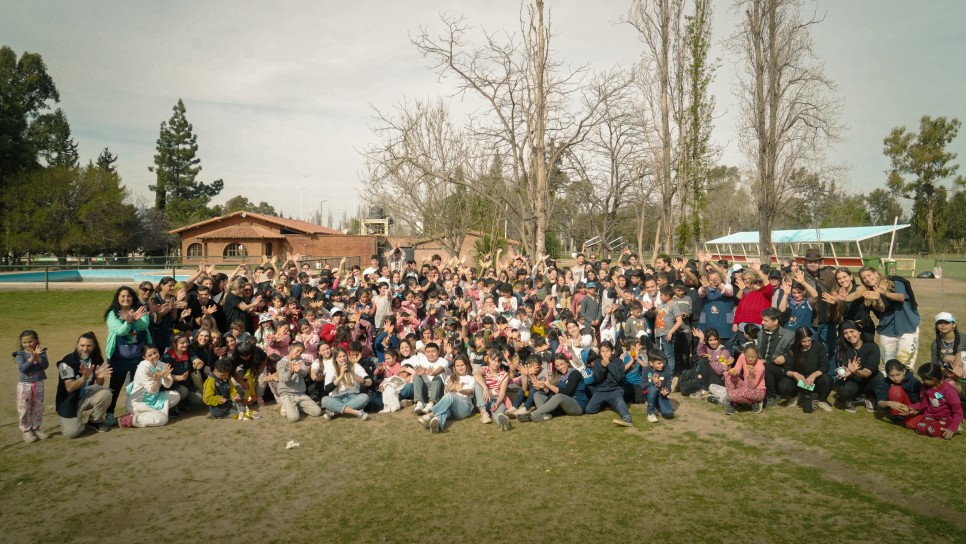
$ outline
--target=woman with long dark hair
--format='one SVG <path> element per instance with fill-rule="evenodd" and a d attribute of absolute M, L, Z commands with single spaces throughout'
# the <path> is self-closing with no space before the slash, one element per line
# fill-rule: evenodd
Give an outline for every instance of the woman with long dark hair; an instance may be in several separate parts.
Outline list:
<path fill-rule="evenodd" d="M 810 327 L 802 327 L 796 330 L 795 339 L 791 347 L 791 364 L 784 367 L 784 376 L 776 385 L 781 395 L 790 397 L 789 406 L 793 405 L 795 395 L 798 395 L 798 403 L 806 413 L 812 412 L 814 405 L 826 411 L 833 410 L 827 400 L 832 388 L 832 379 L 826 372 L 828 357 L 825 345 L 814 333 Z"/>
<path fill-rule="evenodd" d="M 128 286 L 122 286 L 116 291 L 111 304 L 104 314 L 108 334 L 105 346 L 105 356 L 112 370 L 109 386 L 112 391 L 112 399 L 108 407 L 105 422 L 109 426 L 116 426 L 114 412 L 121 389 L 129 375 L 132 380 L 137 367 L 143 356 L 144 346 L 153 343 L 150 331 L 150 320 L 147 306 L 141 304 L 136 292 Z"/>

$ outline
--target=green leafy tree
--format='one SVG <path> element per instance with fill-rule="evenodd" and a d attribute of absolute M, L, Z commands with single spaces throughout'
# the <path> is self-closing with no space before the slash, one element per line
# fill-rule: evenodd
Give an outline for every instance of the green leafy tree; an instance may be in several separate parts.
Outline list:
<path fill-rule="evenodd" d="M 161 123 L 159 137 L 157 141 L 153 167 L 148 170 L 156 174 L 156 183 L 149 187 L 156 195 L 156 207 L 160 210 L 166 210 L 171 205 L 175 205 L 174 216 L 180 219 L 191 216 L 206 215 L 203 210 L 214 196 L 220 193 L 223 187 L 223 181 L 219 179 L 207 185 L 197 179 L 201 169 L 201 160 L 197 155 L 198 148 L 197 137 L 193 132 L 193 127 L 186 117 L 186 111 L 183 101 L 179 99 L 169 120 Z"/>
<path fill-rule="evenodd" d="M 870 223 L 877 225 L 885 225 L 893 223 L 897 218 L 900 223 L 904 221 L 903 210 L 901 205 L 893 193 L 885 189 L 880 188 L 873 191 L 865 197 Z"/>
<path fill-rule="evenodd" d="M 231 198 L 221 207 L 221 211 L 218 215 L 233 213 L 239 211 L 244 211 L 274 216 L 279 216 L 273 206 L 264 201 L 261 202 L 256 205 L 243 195 L 238 195 Z"/>
<path fill-rule="evenodd" d="M 966 241 L 966 213 L 962 213 L 966 210 L 966 191 L 961 190 L 955 193 L 950 200 L 948 206 L 949 210 L 955 210 L 958 212 L 950 214 L 949 223 L 949 227 L 946 238 L 951 240 Z"/>
<path fill-rule="evenodd" d="M 26 170 L 38 167 L 36 143 L 29 139 L 29 130 L 31 123 L 50 107 L 49 103 L 59 101 L 59 95 L 53 80 L 48 74 L 42 58 L 39 54 L 24 52 L 18 61 L 13 49 L 4 45 L 0 50 L 0 191 L 4 190 L 5 186 L 13 177 Z"/>
<path fill-rule="evenodd" d="M 49 167 L 58 167 L 75 168 L 79 166 L 78 145 L 72 137 L 70 126 L 67 120 L 66 115 L 62 109 L 58 108 L 52 113 L 40 115 L 30 126 L 30 138 L 34 143 L 39 155 Z"/>
<path fill-rule="evenodd" d="M 887 183 L 893 193 L 905 196 L 914 200 L 912 221 L 913 227 L 926 241 L 929 252 L 936 253 L 936 239 L 943 237 L 948 227 L 948 216 L 944 206 L 947 194 L 943 182 L 951 180 L 954 186 L 966 186 L 966 180 L 956 174 L 960 165 L 952 163 L 957 155 L 945 149 L 957 136 L 961 123 L 958 119 L 934 118 L 926 115 L 921 118 L 919 133 L 910 132 L 904 127 L 895 127 L 884 140 L 884 153 L 890 160 L 891 166 Z"/>

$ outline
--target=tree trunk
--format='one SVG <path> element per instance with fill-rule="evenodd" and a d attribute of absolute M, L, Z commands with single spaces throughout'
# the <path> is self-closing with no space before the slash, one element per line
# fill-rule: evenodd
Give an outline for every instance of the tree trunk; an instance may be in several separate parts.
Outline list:
<path fill-rule="evenodd" d="M 536 186 L 535 205 L 535 218 L 536 224 L 534 229 L 533 258 L 546 253 L 545 243 L 548 220 L 547 212 L 550 195 L 546 160 L 547 158 L 545 136 L 547 114 L 545 88 L 546 30 L 544 23 L 544 0 L 537 0 L 536 4 L 538 24 L 536 30 L 536 47 L 534 53 L 534 113 L 533 140 L 530 147 L 532 172 L 535 177 Z"/>

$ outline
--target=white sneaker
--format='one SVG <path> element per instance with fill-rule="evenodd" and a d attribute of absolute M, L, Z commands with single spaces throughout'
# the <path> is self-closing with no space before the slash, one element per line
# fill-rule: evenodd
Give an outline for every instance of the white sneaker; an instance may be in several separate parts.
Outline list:
<path fill-rule="evenodd" d="M 484 407 L 484 411 L 481 414 L 481 422 L 484 424 L 488 424 L 492 422 L 492 418 L 487 410 Z"/>
<path fill-rule="evenodd" d="M 824 411 L 828 412 L 832 412 L 833 410 L 832 406 L 828 403 L 823 401 L 815 401 L 814 406 L 815 406 Z"/>
<path fill-rule="evenodd" d="M 871 399 L 865 398 L 864 401 L 865 407 L 867 411 L 871 413 L 875 413 L 875 405 Z"/>
<path fill-rule="evenodd" d="M 431 413 L 433 406 L 434 408 L 435 403 L 433 402 L 428 402 L 423 409 L 425 414 Z"/>
<path fill-rule="evenodd" d="M 511 429 L 511 425 L 509 417 L 502 413 L 497 415 L 495 421 L 500 427 L 502 431 L 507 431 Z"/>
<path fill-rule="evenodd" d="M 414 413 L 417 415 L 424 415 L 425 411 L 425 407 L 424 402 L 420 401 L 415 404 L 414 409 Z"/>
<path fill-rule="evenodd" d="M 29 443 L 37 442 L 39 439 L 34 434 L 32 431 L 29 430 L 22 433 L 23 437 L 23 441 Z"/>
<path fill-rule="evenodd" d="M 656 415 L 657 414 L 649 414 L 647 417 L 648 422 L 652 423 L 656 423 L 660 421 Z"/>
<path fill-rule="evenodd" d="M 391 411 L 389 407 L 384 407 L 383 409 L 378 412 L 378 413 L 382 414 L 386 414 L 391 413 Z"/>
<path fill-rule="evenodd" d="M 36 429 L 32 431 L 34 435 L 35 435 L 38 440 L 46 440 L 49 436 L 50 435 L 41 429 Z"/>
<path fill-rule="evenodd" d="M 369 417 L 368 413 L 365 412 L 360 410 L 357 414 L 357 418 L 361 420 L 362 421 L 366 421 L 370 418 Z"/>
<path fill-rule="evenodd" d="M 440 431 L 440 419 L 434 416 L 430 421 L 429 428 L 432 434 L 438 434 Z"/>
<path fill-rule="evenodd" d="M 429 429 L 430 425 L 430 421 L 434 418 L 432 414 L 425 414 L 418 419 L 418 423 L 422 425 L 424 428 Z"/>

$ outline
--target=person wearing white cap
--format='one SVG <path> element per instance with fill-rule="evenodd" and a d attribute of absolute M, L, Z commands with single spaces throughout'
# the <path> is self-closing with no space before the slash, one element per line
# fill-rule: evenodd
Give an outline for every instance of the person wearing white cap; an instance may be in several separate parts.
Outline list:
<path fill-rule="evenodd" d="M 961 398 L 965 396 L 966 384 L 964 373 L 966 369 L 966 333 L 960 333 L 957 328 L 955 317 L 949 312 L 940 312 L 934 318 L 936 330 L 935 339 L 930 350 L 930 361 L 943 367 L 946 374 L 946 378 L 957 391 Z"/>

